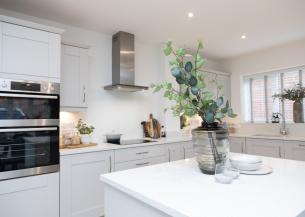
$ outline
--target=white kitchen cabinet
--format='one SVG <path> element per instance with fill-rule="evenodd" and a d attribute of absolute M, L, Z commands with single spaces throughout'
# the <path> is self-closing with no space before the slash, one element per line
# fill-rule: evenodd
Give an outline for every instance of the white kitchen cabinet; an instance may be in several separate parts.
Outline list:
<path fill-rule="evenodd" d="M 167 161 L 167 157 L 166 155 L 162 155 L 162 156 L 153 157 L 149 158 L 139 159 L 131 161 L 123 162 L 119 163 L 115 163 L 115 171 L 119 171 L 124 170 L 136 168 L 153 165 L 166 162 Z"/>
<path fill-rule="evenodd" d="M 229 137 L 230 151 L 231 152 L 240 153 L 244 153 L 245 147 L 245 138 L 243 137 Z"/>
<path fill-rule="evenodd" d="M 88 92 L 89 72 L 88 53 L 88 49 L 67 45 L 62 45 L 62 60 L 61 89 L 61 107 L 65 107 L 82 108 L 87 107 Z"/>
<path fill-rule="evenodd" d="M 104 215 L 104 200 L 103 196 L 104 192 L 104 187 L 103 182 L 100 182 L 99 175 L 111 172 L 113 169 L 113 162 L 114 156 L 112 151 L 103 151 L 99 152 L 95 152 L 61 156 L 60 187 L 60 211 L 61 217 L 99 217 Z"/>
<path fill-rule="evenodd" d="M 59 173 L 52 173 L 50 174 L 40 175 L 34 176 L 3 181 L 0 182 L 0 216 L 3 217 L 47 217 L 59 217 Z"/>
<path fill-rule="evenodd" d="M 194 152 L 193 143 L 192 141 L 189 141 L 185 142 L 181 142 L 181 143 L 183 150 L 183 159 L 186 159 L 194 157 Z"/>
<path fill-rule="evenodd" d="M 169 144 L 168 147 L 168 160 L 169 162 L 174 161 L 180 160 L 184 159 L 184 150 L 181 144 L 179 143 L 172 143 L 174 144 Z"/>
<path fill-rule="evenodd" d="M 303 141 L 284 141 L 285 157 L 285 158 L 295 160 L 305 161 L 305 142 Z"/>
<path fill-rule="evenodd" d="M 17 75 L 21 78 L 29 78 L 25 76 L 29 76 L 41 79 L 59 82 L 60 78 L 60 43 L 61 39 L 60 34 L 53 33 L 46 31 L 31 28 L 9 23 L 1 22 L 0 35 L 1 47 L 0 45 L 1 53 L 1 61 L 0 63 L 1 73 Z"/>
<path fill-rule="evenodd" d="M 284 152 L 283 141 L 281 140 L 266 139 L 250 138 L 246 138 L 246 153 L 248 154 L 259 155 L 263 156 L 280 158 L 284 157 Z"/>

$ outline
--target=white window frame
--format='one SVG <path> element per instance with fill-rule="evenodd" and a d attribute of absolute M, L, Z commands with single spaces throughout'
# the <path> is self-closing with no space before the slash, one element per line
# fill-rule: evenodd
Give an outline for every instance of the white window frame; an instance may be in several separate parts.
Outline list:
<path fill-rule="evenodd" d="M 303 72 L 305 72 L 305 65 L 296 67 L 289 68 L 269 71 L 267 72 L 251 74 L 243 76 L 242 75 L 241 82 L 241 103 L 242 119 L 242 123 L 251 123 L 249 124 L 255 123 L 253 124 L 262 123 L 271 123 L 269 122 L 268 111 L 268 97 L 267 95 L 268 75 L 274 74 L 278 74 L 280 77 L 280 89 L 282 92 L 284 88 L 284 81 L 283 79 L 284 73 L 288 73 L 292 71 L 298 71 L 299 73 L 299 82 L 302 86 L 303 84 Z M 257 122 L 259 121 L 254 122 L 253 118 L 252 89 L 252 80 L 257 77 L 263 77 L 264 79 L 265 101 L 265 121 L 263 122 Z M 246 89 L 245 91 L 246 82 L 250 82 L 247 84 L 248 92 L 249 90 L 248 96 L 250 96 L 250 108 L 249 107 L 246 103 Z M 282 114 L 286 119 L 285 114 L 285 107 L 284 103 L 280 103 L 280 105 L 282 110 Z M 246 111 L 248 107 L 250 109 Z M 250 118 L 247 116 L 250 114 Z"/>

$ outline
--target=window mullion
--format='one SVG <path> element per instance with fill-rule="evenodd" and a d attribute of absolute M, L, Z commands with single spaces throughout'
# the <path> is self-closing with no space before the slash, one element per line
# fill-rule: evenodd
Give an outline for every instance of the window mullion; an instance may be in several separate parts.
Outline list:
<path fill-rule="evenodd" d="M 284 88 L 284 79 L 283 81 L 284 74 L 282 73 L 280 73 L 280 84 L 281 94 L 283 92 Z M 283 118 L 286 119 L 285 115 L 284 102 L 283 100 L 280 100 L 282 109 L 282 120 Z"/>
<path fill-rule="evenodd" d="M 251 116 L 250 121 L 251 119 L 251 123 L 253 123 L 254 119 L 253 121 L 253 105 L 252 90 L 252 86 L 253 78 L 250 78 L 249 80 L 249 84 L 250 92 L 249 90 L 250 96 L 250 102 Z"/>
<path fill-rule="evenodd" d="M 269 121 L 268 116 L 268 98 L 267 94 L 268 92 L 267 87 L 267 83 L 268 79 L 266 74 L 264 77 L 264 87 L 265 103 L 265 111 L 266 123 L 270 122 Z"/>

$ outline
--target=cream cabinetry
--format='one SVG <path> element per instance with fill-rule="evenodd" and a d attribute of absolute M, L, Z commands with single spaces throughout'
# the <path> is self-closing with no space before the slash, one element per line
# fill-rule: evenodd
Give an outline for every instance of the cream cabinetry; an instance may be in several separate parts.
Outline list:
<path fill-rule="evenodd" d="M 244 153 L 245 149 L 245 138 L 243 137 L 231 137 L 229 138 L 230 144 L 229 142 L 230 146 L 230 152 L 240 153 Z"/>
<path fill-rule="evenodd" d="M 95 152 L 61 156 L 60 177 L 60 217 L 99 217 L 104 215 L 104 185 L 99 179 L 99 175 L 111 172 L 113 169 L 113 160 L 114 158 L 113 151 L 103 151 L 99 152 Z"/>
<path fill-rule="evenodd" d="M 88 49 L 67 45 L 62 45 L 61 78 L 61 107 L 71 108 L 83 108 L 87 107 L 88 95 L 89 70 L 88 55 Z"/>
<path fill-rule="evenodd" d="M 248 154 L 265 156 L 269 157 L 284 158 L 284 151 L 283 142 L 282 140 L 270 139 L 247 138 L 246 138 L 246 153 Z"/>
<path fill-rule="evenodd" d="M 1 53 L 0 70 L 0 74 L 6 74 L 6 77 L 10 77 L 20 79 L 49 80 L 55 82 L 60 82 L 60 54 L 61 38 L 60 34 L 50 32 L 6 22 L 0 22 L 0 49 Z"/>
<path fill-rule="evenodd" d="M 305 142 L 303 141 L 284 141 L 285 157 L 285 158 L 295 160 L 305 161 Z"/>

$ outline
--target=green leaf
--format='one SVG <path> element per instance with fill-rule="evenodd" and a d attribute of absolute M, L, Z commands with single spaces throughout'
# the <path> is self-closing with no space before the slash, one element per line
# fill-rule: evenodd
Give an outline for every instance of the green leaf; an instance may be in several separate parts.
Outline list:
<path fill-rule="evenodd" d="M 222 106 L 224 101 L 224 100 L 222 96 L 218 98 L 216 102 L 218 107 Z"/>
<path fill-rule="evenodd" d="M 220 120 L 224 118 L 224 114 L 222 112 L 218 112 L 215 114 L 215 118 Z"/>
<path fill-rule="evenodd" d="M 232 108 L 229 108 L 228 111 L 228 116 L 232 118 L 234 118 L 238 115 L 236 113 L 235 115 Z"/>
<path fill-rule="evenodd" d="M 203 44 L 201 40 L 198 40 L 198 49 L 202 49 L 203 48 Z"/>
<path fill-rule="evenodd" d="M 171 54 L 173 50 L 172 46 L 172 42 L 170 41 L 168 42 L 167 42 L 165 47 L 164 50 L 163 49 L 165 55 L 168 56 Z"/>
<path fill-rule="evenodd" d="M 189 73 L 192 71 L 193 67 L 192 63 L 189 61 L 185 64 L 185 71 Z"/>
<path fill-rule="evenodd" d="M 184 83 L 184 79 L 180 77 L 176 77 L 176 82 L 181 85 L 182 84 Z"/>
<path fill-rule="evenodd" d="M 191 76 L 189 80 L 189 85 L 193 87 L 195 87 L 197 84 L 197 80 L 195 76 Z"/>
<path fill-rule="evenodd" d="M 196 87 L 191 87 L 191 91 L 193 95 L 197 95 L 199 91 L 200 90 Z"/>
<path fill-rule="evenodd" d="M 176 76 L 176 78 L 181 76 L 181 72 L 180 68 L 176 67 L 175 67 L 171 69 L 171 73 L 175 78 Z"/>
<path fill-rule="evenodd" d="M 181 57 L 185 55 L 186 51 L 184 48 L 178 48 L 176 52 L 177 55 Z"/>
<path fill-rule="evenodd" d="M 211 112 L 207 113 L 206 112 L 205 119 L 207 123 L 213 123 L 215 120 L 213 113 L 209 113 Z"/>

